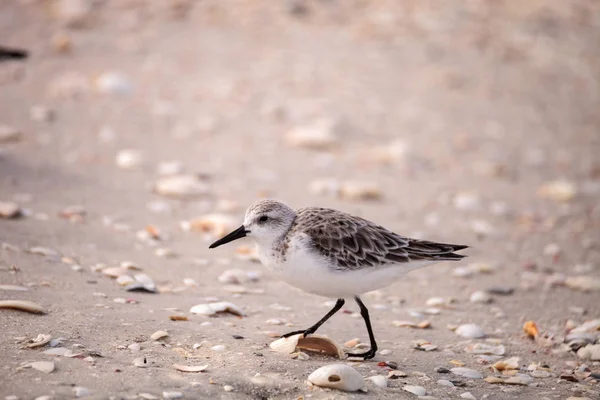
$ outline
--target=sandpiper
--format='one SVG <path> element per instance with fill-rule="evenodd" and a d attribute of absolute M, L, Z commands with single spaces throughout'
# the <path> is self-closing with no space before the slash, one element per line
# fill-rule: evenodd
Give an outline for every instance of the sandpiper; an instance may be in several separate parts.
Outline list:
<path fill-rule="evenodd" d="M 358 295 L 390 285 L 410 271 L 436 262 L 460 260 L 466 256 L 453 253 L 469 247 L 407 238 L 365 219 L 332 209 L 311 207 L 294 210 L 282 203 L 274 200 L 260 200 L 249 207 L 242 226 L 210 245 L 213 248 L 246 236 L 255 240 L 260 261 L 279 278 L 291 285 L 313 294 L 337 299 L 334 307 L 319 321 L 307 329 L 286 333 L 283 338 L 298 334 L 311 335 L 324 323 L 343 307 L 346 298 L 354 298 L 358 305 L 367 328 L 371 348 L 363 353 L 347 355 L 367 359 L 374 358 L 378 347 L 373 333 L 368 310 Z"/>

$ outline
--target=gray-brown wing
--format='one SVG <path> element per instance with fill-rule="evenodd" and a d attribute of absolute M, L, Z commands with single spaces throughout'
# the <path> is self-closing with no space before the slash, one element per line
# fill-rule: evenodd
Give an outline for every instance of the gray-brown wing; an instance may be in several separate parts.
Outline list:
<path fill-rule="evenodd" d="M 310 236 L 315 250 L 333 261 L 333 265 L 340 269 L 357 269 L 395 263 L 404 263 L 417 260 L 457 260 L 465 257 L 451 252 L 468 247 L 464 246 L 437 243 L 406 238 L 390 231 L 365 219 L 347 214 L 336 210 L 320 208 L 306 208 L 298 210 L 292 230 L 305 233 Z"/>

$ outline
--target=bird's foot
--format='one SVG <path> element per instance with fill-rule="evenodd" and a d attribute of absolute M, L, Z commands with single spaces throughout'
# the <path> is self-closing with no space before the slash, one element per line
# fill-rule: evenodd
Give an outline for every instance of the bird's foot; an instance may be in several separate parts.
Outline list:
<path fill-rule="evenodd" d="M 348 357 L 357 358 L 362 358 L 365 360 L 371 359 L 375 357 L 376 353 L 376 349 L 371 349 L 367 351 L 362 353 L 347 353 Z"/>
<path fill-rule="evenodd" d="M 280 336 L 283 338 L 288 338 L 288 337 L 300 334 L 303 334 L 303 337 L 305 337 L 315 332 L 312 330 L 309 328 L 310 329 L 303 330 L 293 331 Z"/>

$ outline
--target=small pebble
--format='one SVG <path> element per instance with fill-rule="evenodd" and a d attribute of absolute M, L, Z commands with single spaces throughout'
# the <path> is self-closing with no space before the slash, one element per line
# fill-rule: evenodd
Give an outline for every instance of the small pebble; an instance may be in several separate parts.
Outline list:
<path fill-rule="evenodd" d="M 460 395 L 461 398 L 471 400 L 476 400 L 476 397 L 469 392 L 465 392 Z"/>
<path fill-rule="evenodd" d="M 505 286 L 496 285 L 489 287 L 486 291 L 491 294 L 508 296 L 513 294 L 515 290 L 515 288 L 511 286 Z"/>
<path fill-rule="evenodd" d="M 436 367 L 434 370 L 435 372 L 444 374 L 452 372 L 450 370 L 450 369 L 443 367 Z"/>
<path fill-rule="evenodd" d="M 227 348 L 223 345 L 216 345 L 211 347 L 211 350 L 216 351 L 223 351 Z"/>
<path fill-rule="evenodd" d="M 440 385 L 454 388 L 455 387 L 453 383 L 448 380 L 441 379 L 436 382 Z"/>
<path fill-rule="evenodd" d="M 234 389 L 234 387 L 230 385 L 226 385 L 222 387 L 225 392 L 232 392 Z"/>

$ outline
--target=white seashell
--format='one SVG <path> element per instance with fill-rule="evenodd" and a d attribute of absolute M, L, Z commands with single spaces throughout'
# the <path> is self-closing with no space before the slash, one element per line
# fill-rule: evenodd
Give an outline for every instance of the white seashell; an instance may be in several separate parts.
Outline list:
<path fill-rule="evenodd" d="M 504 355 L 506 350 L 504 345 L 495 346 L 483 343 L 477 343 L 469 345 L 465 348 L 465 352 L 473 354 L 496 355 L 500 356 Z"/>
<path fill-rule="evenodd" d="M 533 378 L 531 376 L 523 374 L 517 374 L 508 378 L 503 378 L 492 376 L 485 377 L 485 381 L 492 384 L 497 383 L 505 384 L 520 385 L 528 385 L 533 382 Z"/>
<path fill-rule="evenodd" d="M 197 198 L 208 194 L 208 185 L 201 180 L 197 175 L 174 175 L 158 179 L 155 185 L 155 191 L 159 194 L 168 197 L 187 199 Z"/>
<path fill-rule="evenodd" d="M 519 369 L 521 359 L 518 357 L 512 357 L 505 360 L 501 360 L 495 363 L 492 367 L 498 371 L 513 370 Z"/>
<path fill-rule="evenodd" d="M 343 182 L 340 188 L 339 194 L 341 198 L 355 201 L 362 200 L 377 200 L 383 197 L 383 193 L 380 187 L 376 183 L 368 181 L 349 181 L 347 182 Z"/>
<path fill-rule="evenodd" d="M 54 371 L 55 367 L 55 366 L 54 362 L 50 361 L 39 361 L 35 362 L 29 363 L 19 368 L 20 369 L 27 368 L 31 368 L 35 369 L 44 373 L 50 373 Z"/>
<path fill-rule="evenodd" d="M 60 254 L 55 250 L 50 248 L 38 246 L 37 247 L 33 247 L 28 250 L 31 254 L 39 255 L 49 257 L 59 257 Z"/>
<path fill-rule="evenodd" d="M 463 337 L 472 339 L 475 338 L 483 338 L 487 335 L 482 328 L 477 325 L 473 324 L 463 324 L 458 327 L 455 331 L 456 334 Z"/>
<path fill-rule="evenodd" d="M 26 287 L 14 285 L 1 285 L 0 283 L 0 290 L 11 291 L 27 291 L 30 290 Z"/>
<path fill-rule="evenodd" d="M 129 94 L 133 91 L 133 86 L 126 76 L 118 72 L 109 71 L 101 73 L 96 79 L 95 82 L 96 89 L 101 93 L 106 94 L 111 94 L 124 95 Z"/>
<path fill-rule="evenodd" d="M 189 221 L 190 226 L 190 230 L 210 235 L 215 238 L 221 238 L 237 227 L 238 221 L 231 216 L 224 214 L 214 213 L 201 216 L 193 219 Z"/>
<path fill-rule="evenodd" d="M 144 368 L 149 367 L 149 363 L 147 363 L 147 361 L 145 357 L 141 357 L 133 360 L 133 365 L 139 368 Z"/>
<path fill-rule="evenodd" d="M 164 338 L 169 336 L 168 332 L 161 330 L 154 332 L 150 337 L 151 340 L 153 341 L 157 341 Z"/>
<path fill-rule="evenodd" d="M 90 395 L 91 393 L 89 389 L 84 387 L 78 386 L 77 386 L 72 389 L 73 393 L 77 398 L 86 397 Z"/>
<path fill-rule="evenodd" d="M 375 386 L 382 388 L 387 388 L 388 385 L 386 376 L 380 375 L 377 375 L 369 377 L 366 379 L 372 381 Z"/>
<path fill-rule="evenodd" d="M 465 392 L 461 394 L 460 397 L 469 400 L 476 400 L 476 397 L 472 394 L 469 392 Z"/>
<path fill-rule="evenodd" d="M 36 303 L 30 301 L 22 300 L 0 300 L 0 309 L 13 309 L 33 313 L 41 314 L 45 314 L 46 310 L 40 305 Z"/>
<path fill-rule="evenodd" d="M 179 399 L 183 397 L 183 393 L 182 392 L 174 391 L 163 391 L 163 394 L 162 392 L 163 399 Z"/>
<path fill-rule="evenodd" d="M 418 396 L 425 396 L 426 394 L 426 390 L 425 388 L 421 386 L 405 385 L 403 388 L 403 390 L 409 392 Z"/>
<path fill-rule="evenodd" d="M 15 218 L 21 215 L 21 208 L 17 203 L 11 202 L 0 202 L 0 218 L 8 219 Z"/>
<path fill-rule="evenodd" d="M 467 368 L 461 367 L 451 368 L 451 372 L 456 375 L 468 378 L 475 379 L 482 379 L 483 375 L 479 372 L 475 370 Z"/>
<path fill-rule="evenodd" d="M 126 286 L 130 284 L 135 282 L 135 279 L 132 277 L 128 275 L 121 275 L 117 277 L 116 281 L 119 285 L 124 286 Z"/>
<path fill-rule="evenodd" d="M 53 348 L 43 351 L 43 354 L 54 356 L 65 356 L 70 350 L 65 348 L 59 347 L 55 348 Z"/>
<path fill-rule="evenodd" d="M 475 303 L 488 303 L 492 302 L 492 298 L 487 292 L 483 291 L 476 291 L 471 294 L 470 298 L 470 302 Z"/>
<path fill-rule="evenodd" d="M 191 366 L 176 364 L 174 364 L 173 367 L 175 369 L 182 372 L 192 372 L 194 373 L 201 372 L 205 371 L 208 367 L 208 365 L 196 366 Z"/>
<path fill-rule="evenodd" d="M 327 119 L 322 119 L 311 124 L 295 127 L 285 134 L 285 139 L 288 144 L 294 147 L 300 147 L 321 150 L 329 149 L 338 143 L 335 131 L 337 123 L 335 120 Z"/>
<path fill-rule="evenodd" d="M 45 345 L 51 341 L 51 335 L 47 334 L 40 334 L 34 339 L 29 340 L 27 344 L 23 347 L 28 348 L 35 348 L 40 347 Z"/>
<path fill-rule="evenodd" d="M 592 345 L 593 344 L 588 344 L 588 345 L 579 349 L 577 353 L 578 357 L 585 360 L 590 359 L 588 360 L 595 361 L 600 361 L 600 344 Z"/>
<path fill-rule="evenodd" d="M 344 364 L 329 364 L 331 365 L 326 365 L 316 370 L 309 375 L 308 380 L 311 383 L 317 386 L 331 388 L 349 392 L 360 390 L 364 390 L 365 384 L 364 378 L 353 368 Z"/>
<path fill-rule="evenodd" d="M 304 338 L 302 333 L 285 338 L 281 338 L 274 341 L 268 346 L 274 351 L 285 354 L 291 354 L 297 351 L 303 351 L 338 357 L 342 360 L 345 356 L 343 349 L 330 339 L 328 337 L 319 335 L 310 335 Z"/>
<path fill-rule="evenodd" d="M 126 149 L 119 151 L 116 157 L 116 165 L 121 168 L 126 169 L 134 168 L 138 166 L 142 163 L 143 159 L 143 155 L 142 155 L 141 151 L 134 149 Z"/>
<path fill-rule="evenodd" d="M 213 303 L 199 304 L 191 308 L 190 312 L 194 314 L 207 315 L 212 316 L 221 313 L 229 313 L 238 316 L 245 316 L 244 311 L 239 307 L 232 303 L 228 302 L 215 302 Z"/>

